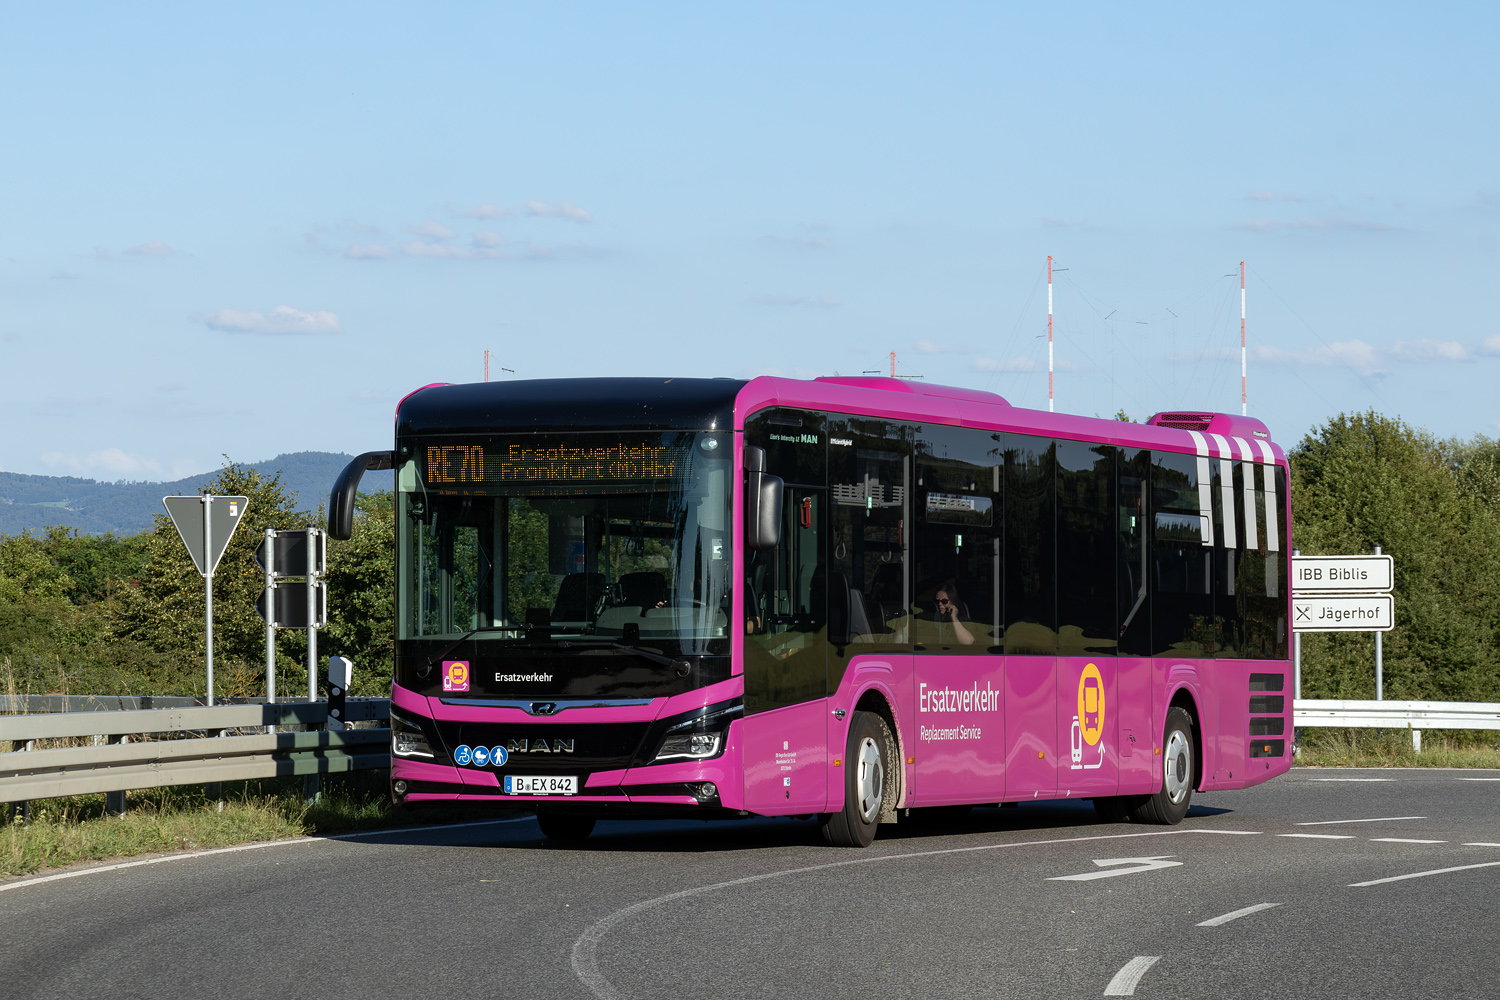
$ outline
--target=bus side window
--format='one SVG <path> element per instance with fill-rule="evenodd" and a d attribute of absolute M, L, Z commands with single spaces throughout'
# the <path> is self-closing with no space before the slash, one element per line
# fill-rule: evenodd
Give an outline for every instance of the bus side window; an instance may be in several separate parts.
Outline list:
<path fill-rule="evenodd" d="M 1116 600 L 1119 640 L 1118 651 L 1121 655 L 1148 656 L 1152 653 L 1149 572 L 1150 568 L 1147 493 L 1150 471 L 1150 452 L 1138 451 L 1132 454 L 1122 450 L 1118 454 L 1118 504 L 1116 510 L 1116 535 L 1119 554 L 1116 573 Z"/>

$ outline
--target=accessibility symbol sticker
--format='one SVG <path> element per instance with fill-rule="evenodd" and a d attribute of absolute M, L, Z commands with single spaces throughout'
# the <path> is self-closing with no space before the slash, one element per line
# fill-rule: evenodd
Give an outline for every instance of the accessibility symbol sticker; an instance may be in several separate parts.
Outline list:
<path fill-rule="evenodd" d="M 491 752 L 492 758 L 492 762 L 497 768 L 505 765 L 508 759 L 508 751 L 502 746 L 496 745 Z"/>
<path fill-rule="evenodd" d="M 473 761 L 473 751 L 468 745 L 461 745 L 455 750 L 454 757 L 455 763 L 461 766 L 467 766 Z"/>
<path fill-rule="evenodd" d="M 487 766 L 490 761 L 490 753 L 489 749 L 483 746 L 478 746 L 473 749 L 473 760 L 475 765 L 481 767 Z"/>

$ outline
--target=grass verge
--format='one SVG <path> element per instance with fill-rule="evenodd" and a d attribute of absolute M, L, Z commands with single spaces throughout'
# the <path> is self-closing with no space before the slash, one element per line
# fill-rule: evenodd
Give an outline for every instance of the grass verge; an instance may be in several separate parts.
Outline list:
<path fill-rule="evenodd" d="M 1401 729 L 1359 729 L 1303 727 L 1300 732 L 1298 765 L 1318 767 L 1416 767 L 1439 768 L 1500 768 L 1500 734 L 1484 731 L 1463 732 L 1423 730 L 1421 755 L 1414 751 L 1410 730 Z"/>
<path fill-rule="evenodd" d="M 504 813 L 455 809 L 411 811 L 395 809 L 388 801 L 384 771 L 324 776 L 320 800 L 306 803 L 301 778 L 224 783 L 222 803 L 209 799 L 201 785 L 128 792 L 128 808 L 123 818 L 106 815 L 103 794 L 35 801 L 29 824 L 12 817 L 9 805 L 0 805 L 0 877 L 29 874 L 44 868 L 59 868 L 82 862 L 180 850 L 199 850 L 316 834 L 330 834 L 467 820 L 503 818 Z"/>

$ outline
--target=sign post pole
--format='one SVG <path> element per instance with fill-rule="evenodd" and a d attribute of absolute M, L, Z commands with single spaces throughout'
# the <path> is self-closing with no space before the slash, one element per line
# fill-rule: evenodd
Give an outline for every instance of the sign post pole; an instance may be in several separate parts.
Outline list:
<path fill-rule="evenodd" d="M 213 620 L 213 599 L 212 586 L 213 574 L 211 569 L 205 576 L 206 592 L 206 655 L 207 705 L 211 707 L 214 703 Z M 201 498 L 203 513 L 203 536 L 205 540 L 212 538 L 212 496 L 205 495 Z"/>
<path fill-rule="evenodd" d="M 265 632 L 266 654 L 266 683 L 267 703 L 274 704 L 276 700 L 274 639 L 275 629 L 272 619 L 267 619 Z M 265 589 L 268 594 L 273 590 L 275 582 L 275 564 L 274 547 L 275 529 L 269 527 L 265 529 L 265 539 L 264 548 L 266 553 L 264 569 Z"/>
<path fill-rule="evenodd" d="M 207 705 L 214 705 L 213 640 L 213 603 L 212 580 L 215 570 L 248 506 L 248 498 L 243 496 L 216 497 L 211 495 L 189 496 L 163 497 L 163 503 L 197 570 L 205 578 L 205 624 Z M 228 510 L 217 523 L 213 516 L 213 500 L 222 499 L 228 501 Z"/>
<path fill-rule="evenodd" d="M 306 534 L 307 582 L 306 592 L 308 659 L 308 702 L 317 701 L 317 592 L 316 586 L 318 571 L 317 551 L 318 529 L 309 527 Z"/>
<path fill-rule="evenodd" d="M 1379 701 L 1383 700 L 1383 634 L 1379 631 L 1375 631 L 1375 700 Z M 1378 556 L 1381 552 L 1381 546 L 1377 544 L 1374 548 L 1374 554 Z"/>

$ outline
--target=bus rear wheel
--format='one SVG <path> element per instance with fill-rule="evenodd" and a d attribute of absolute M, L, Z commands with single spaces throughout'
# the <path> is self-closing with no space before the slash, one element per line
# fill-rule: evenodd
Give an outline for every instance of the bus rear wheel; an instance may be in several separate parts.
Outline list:
<path fill-rule="evenodd" d="M 824 841 L 833 846 L 868 847 L 873 841 L 887 797 L 892 796 L 897 783 L 891 766 L 895 758 L 894 740 L 884 719 L 873 713 L 857 711 L 851 713 L 847 749 L 844 759 L 845 786 L 844 807 L 838 812 L 819 815 Z"/>
<path fill-rule="evenodd" d="M 1167 713 L 1163 741 L 1163 775 L 1161 789 L 1131 811 L 1131 818 L 1137 822 L 1164 825 L 1176 825 L 1184 818 L 1189 808 L 1196 775 L 1194 723 L 1191 716 L 1181 707 L 1173 706 Z"/>
<path fill-rule="evenodd" d="M 554 812 L 543 809 L 537 812 L 537 821 L 544 836 L 549 840 L 566 841 L 578 841 L 588 838 L 595 826 L 597 820 L 568 813 Z"/>

